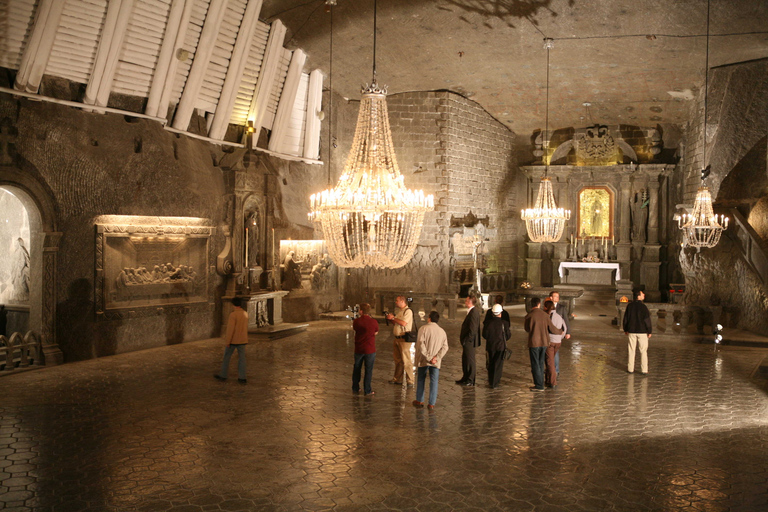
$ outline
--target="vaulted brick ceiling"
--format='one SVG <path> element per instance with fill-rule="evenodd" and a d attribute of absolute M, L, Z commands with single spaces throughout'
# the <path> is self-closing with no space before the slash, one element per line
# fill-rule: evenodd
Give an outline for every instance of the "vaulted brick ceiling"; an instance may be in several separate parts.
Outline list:
<path fill-rule="evenodd" d="M 472 98 L 518 134 L 529 134 L 544 126 L 546 70 L 546 52 L 543 48 L 543 36 L 555 38 L 550 70 L 550 129 L 595 123 L 646 125 L 685 123 L 689 102 L 703 82 L 707 0 L 378 0 L 378 83 L 388 85 L 390 93 L 418 90 L 448 89 Z M 711 0 L 710 67 L 768 57 L 768 3 L 764 0 Z M 333 89 L 347 98 L 359 99 L 361 83 L 371 81 L 373 0 L 340 0 L 334 9 Z M 264 0 L 263 17 L 278 17 L 289 27 L 289 46 L 302 47 L 309 53 L 308 65 L 328 71 L 330 17 L 323 0 Z"/>

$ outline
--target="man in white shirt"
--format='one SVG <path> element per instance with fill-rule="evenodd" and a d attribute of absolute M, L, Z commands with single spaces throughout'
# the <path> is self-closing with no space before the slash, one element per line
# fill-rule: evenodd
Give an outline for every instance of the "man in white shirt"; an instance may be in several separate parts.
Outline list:
<path fill-rule="evenodd" d="M 439 320 L 439 314 L 433 310 L 429 315 L 427 324 L 419 328 L 416 346 L 416 362 L 418 366 L 418 375 L 416 393 L 416 400 L 412 403 L 416 407 L 423 407 L 425 381 L 428 372 L 430 377 L 430 388 L 428 406 L 430 410 L 434 409 L 438 391 L 439 371 L 442 359 L 449 349 L 446 332 L 436 324 Z"/>

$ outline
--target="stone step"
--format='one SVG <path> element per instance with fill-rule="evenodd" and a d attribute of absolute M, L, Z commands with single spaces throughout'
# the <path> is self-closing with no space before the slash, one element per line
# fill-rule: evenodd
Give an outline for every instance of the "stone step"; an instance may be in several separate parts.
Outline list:
<path fill-rule="evenodd" d="M 274 340 L 291 336 L 307 330 L 309 324 L 305 323 L 300 324 L 296 323 L 283 323 L 276 325 L 271 325 L 254 329 L 249 329 L 249 335 L 254 338 L 261 340 Z"/>

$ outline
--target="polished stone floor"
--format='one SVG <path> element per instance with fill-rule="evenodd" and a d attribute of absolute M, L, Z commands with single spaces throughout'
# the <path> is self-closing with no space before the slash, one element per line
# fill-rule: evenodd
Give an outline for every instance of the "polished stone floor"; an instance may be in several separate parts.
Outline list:
<path fill-rule="evenodd" d="M 393 368 L 390 337 L 383 325 L 374 373 L 375 398 L 351 395 L 352 340 L 346 322 L 315 322 L 306 333 L 278 341 L 255 341 L 248 347 L 248 385 L 213 380 L 222 352 L 219 340 L 206 340 L 0 377 L 0 509 L 53 511 L 102 510 L 178 511 L 325 510 L 489 511 L 768 510 L 768 399 L 766 383 L 752 374 L 767 350 L 651 341 L 649 376 L 628 375 L 625 370 L 625 338 L 613 332 L 574 338 L 563 347 L 559 390 L 530 393 L 530 371 L 522 331 L 513 333 L 514 356 L 505 366 L 501 389 L 488 389 L 483 375 L 474 389 L 452 384 L 460 375 L 460 350 L 455 342 L 459 321 L 445 322 L 452 344 L 443 366 L 437 409 L 433 411 L 412 408 L 413 390 L 387 384 Z"/>

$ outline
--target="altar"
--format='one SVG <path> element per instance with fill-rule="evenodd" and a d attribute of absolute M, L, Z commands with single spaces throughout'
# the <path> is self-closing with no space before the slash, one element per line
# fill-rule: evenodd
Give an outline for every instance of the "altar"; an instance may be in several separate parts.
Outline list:
<path fill-rule="evenodd" d="M 558 272 L 562 282 L 568 284 L 612 285 L 621 278 L 620 264 L 615 262 L 574 262 L 564 261 L 559 264 Z"/>

